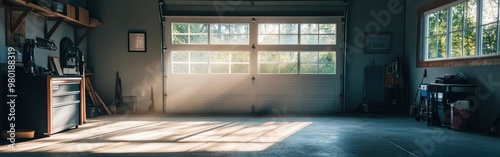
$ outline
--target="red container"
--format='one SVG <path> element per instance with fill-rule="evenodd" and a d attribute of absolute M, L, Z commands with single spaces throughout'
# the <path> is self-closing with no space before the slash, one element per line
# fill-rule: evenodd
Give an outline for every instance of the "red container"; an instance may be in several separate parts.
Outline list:
<path fill-rule="evenodd" d="M 454 108 L 453 107 L 451 114 L 451 128 L 455 130 L 460 130 L 467 129 L 468 125 L 468 119 L 470 115 L 469 110 L 462 110 Z"/>

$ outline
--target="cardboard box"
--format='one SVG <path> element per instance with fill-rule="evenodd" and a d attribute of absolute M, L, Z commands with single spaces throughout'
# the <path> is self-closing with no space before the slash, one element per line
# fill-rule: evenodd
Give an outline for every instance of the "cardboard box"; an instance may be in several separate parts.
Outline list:
<path fill-rule="evenodd" d="M 87 10 L 81 7 L 78 7 L 77 12 L 77 20 L 81 22 L 82 23 L 89 25 L 90 21 L 89 14 Z"/>
<path fill-rule="evenodd" d="M 76 12 L 75 7 L 68 4 L 66 4 L 64 8 L 64 15 L 68 16 L 69 18 L 76 19 Z"/>

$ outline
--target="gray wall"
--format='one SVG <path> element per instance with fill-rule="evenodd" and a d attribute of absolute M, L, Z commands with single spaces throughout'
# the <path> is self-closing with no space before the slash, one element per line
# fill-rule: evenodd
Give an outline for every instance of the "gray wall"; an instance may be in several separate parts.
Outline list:
<path fill-rule="evenodd" d="M 402 58 L 404 50 L 404 9 L 404 0 L 380 0 L 372 1 L 369 3 L 363 0 L 352 0 L 349 10 L 347 40 L 348 45 L 346 77 L 346 109 L 349 110 L 356 109 L 363 99 L 364 67 L 372 65 L 375 59 L 375 66 L 383 66 L 390 63 L 390 61 L 396 57 Z M 367 27 L 372 30 L 378 26 L 378 32 L 384 32 L 391 33 L 391 47 L 390 54 L 364 54 L 364 47 L 361 40 Z M 396 12 L 391 6 L 389 10 L 388 4 L 399 6 Z M 385 16 L 378 16 L 383 14 L 381 13 L 389 13 L 384 15 L 388 15 L 391 17 Z M 371 15 L 372 10 L 377 16 Z"/>
<path fill-rule="evenodd" d="M 0 44 L 0 56 L 5 56 L 7 55 L 6 40 L 5 16 L 5 8 L 1 7 L 0 8 Z M 7 61 L 7 57 L 0 57 L 0 63 L 6 63 Z"/>
<path fill-rule="evenodd" d="M 161 112 L 162 100 L 162 85 L 161 79 L 162 73 L 161 68 L 161 37 L 159 19 L 159 13 L 156 0 L 101 0 L 97 1 L 88 1 L 89 10 L 92 16 L 101 21 L 102 25 L 101 27 L 93 29 L 89 36 L 89 64 L 95 71 L 95 82 L 94 87 L 106 104 L 110 104 L 114 101 L 115 79 L 116 72 L 119 71 L 122 84 L 122 91 L 124 96 L 138 96 L 138 110 L 147 110 L 149 105 L 150 95 L 150 87 L 154 86 L 155 109 Z M 145 31 L 147 34 L 147 53 L 128 52 L 128 31 Z M 109 7 L 112 6 L 117 6 L 118 3 L 120 7 Z"/>
<path fill-rule="evenodd" d="M 458 72 L 462 72 L 474 83 L 483 84 L 485 87 L 481 89 L 481 93 L 477 95 L 481 101 L 479 109 L 479 122 L 481 131 L 485 131 L 493 122 L 496 117 L 500 112 L 500 74 L 498 71 L 500 65 L 494 66 L 485 66 L 463 67 L 447 67 L 427 68 L 428 72 L 428 76 L 424 82 L 432 82 L 435 77 L 441 76 L 444 74 L 454 74 Z M 422 77 L 424 68 L 416 68 L 416 64 L 417 22 L 417 8 L 433 1 L 434 0 L 422 0 L 420 1 L 408 0 L 407 4 L 406 29 L 407 27 L 406 36 L 406 51 L 410 65 L 409 72 L 410 70 L 410 94 L 411 98 L 410 101 L 413 102 L 413 98 Z M 483 78 L 485 82 L 481 81 Z"/>

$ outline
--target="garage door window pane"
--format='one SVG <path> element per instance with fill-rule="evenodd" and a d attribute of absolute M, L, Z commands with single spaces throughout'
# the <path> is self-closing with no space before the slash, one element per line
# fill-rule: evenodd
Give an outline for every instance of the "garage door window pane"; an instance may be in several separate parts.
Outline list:
<path fill-rule="evenodd" d="M 333 64 L 320 64 L 319 67 L 319 73 L 322 74 L 334 74 L 335 72 L 335 65 Z"/>
<path fill-rule="evenodd" d="M 201 74 L 206 73 L 208 73 L 208 64 L 191 64 L 191 70 L 190 72 L 195 74 L 197 73 Z"/>
<path fill-rule="evenodd" d="M 250 60 L 250 56 L 249 52 L 232 52 L 231 57 L 231 61 L 234 62 L 247 62 L 247 64 Z"/>
<path fill-rule="evenodd" d="M 189 53 L 187 52 L 173 52 L 172 54 L 173 62 L 189 62 Z"/>
<path fill-rule="evenodd" d="M 296 63 L 291 63 L 293 64 L 280 64 L 280 69 L 279 73 L 284 74 L 297 74 L 298 72 L 298 68 L 296 67 L 298 67 Z"/>
<path fill-rule="evenodd" d="M 335 74 L 336 53 L 334 52 L 300 52 L 300 74 Z"/>
<path fill-rule="evenodd" d="M 191 52 L 190 57 L 190 61 L 193 62 L 208 62 L 209 59 L 208 54 L 207 52 Z"/>
<path fill-rule="evenodd" d="M 319 31 L 321 31 L 318 33 L 323 34 L 336 34 L 336 24 L 319 24 L 319 29 L 320 27 Z"/>
<path fill-rule="evenodd" d="M 336 36 L 334 35 L 320 35 L 319 38 L 319 44 L 336 44 Z"/>
<path fill-rule="evenodd" d="M 300 70 L 301 72 L 299 73 L 304 74 L 317 74 L 319 73 L 318 64 L 301 64 L 301 70 Z"/>
<path fill-rule="evenodd" d="M 230 57 L 230 52 L 212 52 L 211 55 L 211 61 L 212 63 L 216 62 L 225 63 L 229 63 L 231 58 Z"/>
<path fill-rule="evenodd" d="M 259 64 L 259 73 L 270 74 L 278 74 L 279 72 L 279 64 Z"/>
<path fill-rule="evenodd" d="M 249 64 L 232 64 L 231 67 L 231 73 L 238 74 L 245 74 L 249 73 Z"/>
<path fill-rule="evenodd" d="M 190 44 L 208 44 L 208 36 L 206 35 L 194 35 L 190 36 Z"/>
<path fill-rule="evenodd" d="M 172 23 L 172 43 L 175 44 L 208 44 L 208 24 L 194 23 Z"/>
<path fill-rule="evenodd" d="M 318 35 L 302 35 L 301 38 L 301 44 L 318 44 L 319 40 L 318 39 Z"/>
<path fill-rule="evenodd" d="M 298 52 L 259 52 L 259 73 L 266 74 L 297 74 L 298 72 Z"/>
<path fill-rule="evenodd" d="M 299 25 L 297 24 L 259 24 L 258 28 L 259 30 L 259 34 L 258 38 L 259 44 L 275 45 L 279 44 L 286 45 L 294 45 L 298 44 L 298 38 L 299 40 L 298 33 L 298 29 Z"/>
<path fill-rule="evenodd" d="M 210 30 L 211 35 L 210 36 L 211 44 L 249 44 L 249 24 L 210 24 Z"/>
<path fill-rule="evenodd" d="M 173 73 L 177 73 L 182 74 L 189 73 L 189 64 L 185 63 L 174 63 L 173 66 Z"/>

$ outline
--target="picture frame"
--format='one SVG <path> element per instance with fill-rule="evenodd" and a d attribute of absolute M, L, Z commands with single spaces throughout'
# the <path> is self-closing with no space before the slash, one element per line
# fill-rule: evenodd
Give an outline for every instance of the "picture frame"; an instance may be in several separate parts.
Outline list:
<path fill-rule="evenodd" d="M 55 75 L 63 76 L 64 74 L 60 64 L 59 58 L 55 56 L 48 56 L 48 66 L 50 69 L 50 71 L 54 72 L 54 76 Z"/>
<path fill-rule="evenodd" d="M 365 54 L 390 54 L 391 46 L 392 45 L 391 38 L 392 38 L 390 33 L 365 33 L 365 44 L 364 51 L 365 49 Z"/>
<path fill-rule="evenodd" d="M 128 32 L 128 51 L 131 52 L 145 52 L 147 51 L 146 32 Z"/>

